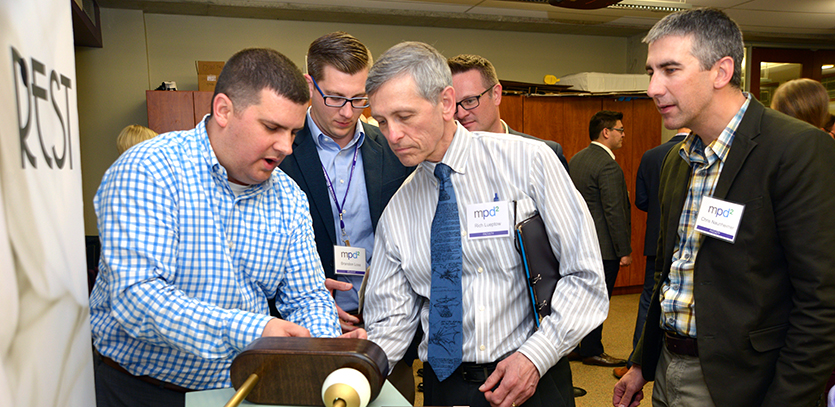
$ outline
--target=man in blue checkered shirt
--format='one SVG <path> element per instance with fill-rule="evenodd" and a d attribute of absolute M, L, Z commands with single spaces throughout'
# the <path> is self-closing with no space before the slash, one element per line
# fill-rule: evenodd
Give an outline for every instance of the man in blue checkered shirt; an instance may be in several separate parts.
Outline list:
<path fill-rule="evenodd" d="M 246 49 L 232 56 L 219 76 L 211 107 L 213 111 L 193 130 L 168 133 L 130 149 L 106 172 L 94 201 L 102 247 L 100 270 L 90 301 L 93 340 L 102 362 L 96 364 L 97 404 L 101 406 L 184 405 L 186 391 L 230 386 L 229 366 L 236 355 L 253 340 L 263 336 L 297 336 L 336 337 L 341 332 L 333 301 L 324 285 L 324 275 L 316 249 L 307 200 L 296 184 L 276 167 L 291 151 L 295 133 L 303 127 L 309 92 L 302 74 L 290 60 L 272 49 Z M 267 297 L 277 296 L 276 304 L 284 320 L 269 317 Z M 345 335 L 364 338 L 366 331 L 358 330 Z"/>

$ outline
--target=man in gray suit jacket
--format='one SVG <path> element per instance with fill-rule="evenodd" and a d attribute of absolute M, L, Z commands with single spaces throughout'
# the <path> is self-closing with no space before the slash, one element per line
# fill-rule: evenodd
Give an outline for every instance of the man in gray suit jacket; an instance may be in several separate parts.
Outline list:
<path fill-rule="evenodd" d="M 625 180 L 622 169 L 615 160 L 613 151 L 622 147 L 625 131 L 622 121 L 623 113 L 604 110 L 596 113 L 590 120 L 589 131 L 591 144 L 573 156 L 570 162 L 570 175 L 575 186 L 584 198 L 594 221 L 600 246 L 609 298 L 611 297 L 619 268 L 631 265 L 631 231 L 630 204 Z M 602 324 L 584 338 L 575 354 L 569 354 L 569 359 L 580 359 L 586 364 L 612 367 L 625 365 L 627 360 L 615 358 L 605 353 L 602 341 Z"/>
<path fill-rule="evenodd" d="M 296 181 L 308 198 L 317 248 L 327 278 L 326 285 L 334 294 L 343 331 L 353 331 L 361 322 L 358 312 L 358 294 L 367 265 L 372 255 L 375 228 L 385 206 L 414 168 L 404 167 L 391 150 L 379 129 L 358 119 L 368 105 L 365 83 L 372 60 L 369 50 L 354 37 L 344 32 L 334 32 L 313 40 L 308 51 L 306 79 L 310 88 L 311 102 L 303 129 L 297 133 L 293 146 L 293 153 L 285 158 L 278 167 Z M 411 402 L 414 398 L 414 384 L 410 368 L 404 362 L 392 372 L 391 381 Z M 335 253 L 353 254 L 360 250 L 361 271 L 344 270 Z"/>
<path fill-rule="evenodd" d="M 453 76 L 453 86 L 455 90 L 457 101 L 455 119 L 470 131 L 480 131 L 512 134 L 545 142 L 556 154 L 567 171 L 569 168 L 568 163 L 563 154 L 562 146 L 555 141 L 545 140 L 513 130 L 500 117 L 500 108 L 502 93 L 502 86 L 499 81 L 494 67 L 491 62 L 481 56 L 468 54 L 462 54 L 447 60 Z"/>
<path fill-rule="evenodd" d="M 649 380 L 655 380 L 651 405 L 746 406 L 812 406 L 818 401 L 835 362 L 835 196 L 835 143 L 826 133 L 808 124 L 767 108 L 741 89 L 741 62 L 745 51 L 740 28 L 725 13 L 716 9 L 694 9 L 668 15 L 653 27 L 643 41 L 649 44 L 646 67 L 651 79 L 647 94 L 653 98 L 667 128 L 689 127 L 693 132 L 665 156 L 660 181 L 661 210 L 656 283 L 641 340 L 632 357 L 633 365 L 615 387 L 613 405 L 634 406 L 643 398 L 642 386 Z"/>

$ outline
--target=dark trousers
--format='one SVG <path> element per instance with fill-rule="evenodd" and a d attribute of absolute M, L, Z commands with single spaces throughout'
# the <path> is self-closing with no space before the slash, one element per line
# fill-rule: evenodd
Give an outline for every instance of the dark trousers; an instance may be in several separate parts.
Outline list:
<path fill-rule="evenodd" d="M 602 330 L 603 326 L 602 324 L 593 330 L 580 342 L 577 351 L 581 356 L 585 358 L 599 355 L 605 352 L 602 342 Z M 618 273 L 620 265 L 620 260 L 603 260 L 603 265 L 606 285 L 608 293 L 608 298 L 611 299 L 615 283 Z"/>
<path fill-rule="evenodd" d="M 118 371 L 114 368 L 102 362 L 97 356 L 94 360 L 96 403 L 98 407 L 185 407 L 185 394 L 152 385 L 128 374 Z"/>
<path fill-rule="evenodd" d="M 473 371 L 472 364 L 467 364 L 471 368 L 460 367 L 445 380 L 440 382 L 428 362 L 424 362 L 424 406 L 446 406 L 461 405 L 473 407 L 490 407 L 482 392 L 478 390 L 492 371 L 492 369 L 483 372 Z M 518 407 L 550 407 L 575 406 L 571 373 L 568 360 L 563 358 L 543 375 L 539 381 L 534 395 Z M 468 373 L 476 373 L 466 376 L 470 380 L 465 379 L 464 370 L 468 370 Z"/>
<path fill-rule="evenodd" d="M 633 352 L 635 347 L 636 347 L 642 333 L 648 310 L 651 301 L 651 297 L 654 286 L 655 264 L 656 256 L 646 256 L 645 279 L 639 302 L 639 306 L 633 338 Z"/>

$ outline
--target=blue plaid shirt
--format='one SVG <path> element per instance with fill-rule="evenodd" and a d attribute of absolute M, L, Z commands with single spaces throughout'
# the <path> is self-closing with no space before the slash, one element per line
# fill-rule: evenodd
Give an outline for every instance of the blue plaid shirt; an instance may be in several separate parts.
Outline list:
<path fill-rule="evenodd" d="M 192 389 L 206 389 L 230 386 L 229 366 L 236 355 L 253 340 L 259 338 L 270 317 L 267 298 L 277 294 L 276 306 L 283 317 L 308 329 L 314 337 L 336 337 L 340 332 L 333 300 L 324 287 L 324 275 L 316 249 L 307 198 L 290 178 L 277 169 L 269 181 L 250 187 L 236 197 L 230 187 L 225 169 L 220 165 L 210 145 L 204 120 L 193 130 L 167 133 L 138 145 L 121 156 L 105 174 L 94 200 L 102 248 L 99 274 L 90 299 L 92 333 L 97 350 L 136 375 L 146 375 Z"/>
<path fill-rule="evenodd" d="M 736 130 L 750 104 L 751 96 L 746 94 L 747 99 L 717 139 L 705 146 L 700 137 L 692 133 L 686 137 L 679 151 L 679 155 L 692 166 L 690 184 L 680 219 L 677 234 L 680 238 L 672 256 L 672 265 L 667 279 L 661 287 L 660 297 L 662 314 L 661 325 L 662 329 L 675 332 L 683 336 L 696 337 L 695 300 L 693 289 L 694 278 L 693 274 L 696 257 L 704 237 L 695 230 L 696 218 L 704 196 L 712 196 L 732 144 Z"/>

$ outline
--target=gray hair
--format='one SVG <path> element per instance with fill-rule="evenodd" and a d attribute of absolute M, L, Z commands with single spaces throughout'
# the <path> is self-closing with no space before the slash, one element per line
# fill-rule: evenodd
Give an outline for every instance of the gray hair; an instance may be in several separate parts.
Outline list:
<path fill-rule="evenodd" d="M 718 60 L 727 56 L 731 57 L 734 62 L 734 71 L 730 83 L 734 87 L 741 88 L 741 65 L 744 53 L 744 45 L 740 28 L 732 19 L 719 9 L 713 8 L 697 8 L 669 14 L 655 24 L 643 40 L 643 42 L 649 44 L 671 35 L 676 36 L 693 36 L 691 54 L 699 60 L 702 70 L 710 70 Z"/>
<path fill-rule="evenodd" d="M 420 96 L 435 105 L 439 102 L 439 96 L 445 88 L 452 85 L 452 75 L 446 59 L 439 52 L 429 45 L 421 42 L 403 42 L 390 48 L 375 62 L 370 71 L 366 83 L 366 92 L 371 96 L 386 82 L 402 75 L 410 74 L 416 84 Z"/>

